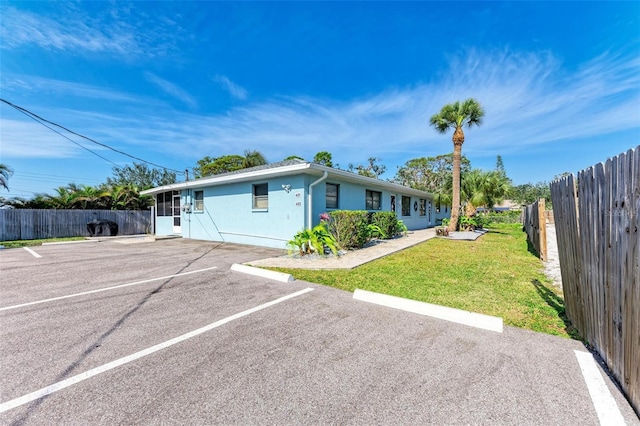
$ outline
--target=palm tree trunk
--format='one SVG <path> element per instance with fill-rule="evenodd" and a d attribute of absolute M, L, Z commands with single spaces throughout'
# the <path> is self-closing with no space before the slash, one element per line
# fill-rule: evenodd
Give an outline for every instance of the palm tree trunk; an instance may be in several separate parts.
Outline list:
<path fill-rule="evenodd" d="M 452 174 L 453 182 L 452 205 L 450 223 L 448 229 L 451 232 L 456 231 L 460 212 L 460 199 L 461 157 L 461 148 L 464 141 L 464 134 L 461 127 L 457 127 L 453 135 L 453 142 L 454 146 L 453 157 L 453 169 Z"/>

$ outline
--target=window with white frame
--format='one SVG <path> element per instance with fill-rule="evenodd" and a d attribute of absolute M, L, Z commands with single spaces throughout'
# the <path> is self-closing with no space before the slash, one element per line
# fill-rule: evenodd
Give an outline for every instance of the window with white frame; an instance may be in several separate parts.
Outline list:
<path fill-rule="evenodd" d="M 365 208 L 368 210 L 381 210 L 381 199 L 382 193 L 377 191 L 366 190 L 366 203 Z"/>
<path fill-rule="evenodd" d="M 338 199 L 339 199 L 339 184 L 326 183 L 326 207 L 324 208 L 331 209 L 338 209 L 339 207 Z"/>
<path fill-rule="evenodd" d="M 157 216 L 173 216 L 174 214 L 172 207 L 173 201 L 173 196 L 180 193 L 177 191 L 169 191 L 165 192 L 156 194 L 156 211 Z M 178 216 L 179 214 L 179 205 L 178 207 Z"/>
<path fill-rule="evenodd" d="M 193 211 L 196 212 L 203 212 L 204 210 L 204 191 L 202 190 L 196 190 L 198 191 L 194 191 L 194 200 Z"/>
<path fill-rule="evenodd" d="M 419 215 L 422 216 L 426 216 L 427 206 L 427 200 L 425 199 L 420 199 L 419 211 Z"/>
<path fill-rule="evenodd" d="M 260 184 L 253 184 L 253 203 L 252 205 L 253 209 L 264 210 L 268 209 L 268 183 L 264 183 Z"/>

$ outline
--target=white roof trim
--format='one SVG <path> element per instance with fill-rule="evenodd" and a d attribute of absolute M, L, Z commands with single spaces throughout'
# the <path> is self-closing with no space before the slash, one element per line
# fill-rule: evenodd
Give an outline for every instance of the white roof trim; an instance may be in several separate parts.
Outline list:
<path fill-rule="evenodd" d="M 375 188 L 383 188 L 392 192 L 397 192 L 414 195 L 426 198 L 433 198 L 432 194 L 419 190 L 378 179 L 363 176 L 347 171 L 321 165 L 314 163 L 305 162 L 303 163 L 263 169 L 241 173 L 236 173 L 212 176 L 190 181 L 172 184 L 141 191 L 141 195 L 152 195 L 166 191 L 203 188 L 206 187 L 215 186 L 237 182 L 283 176 L 302 173 L 321 176 L 325 171 L 329 174 L 328 180 L 337 179 Z"/>

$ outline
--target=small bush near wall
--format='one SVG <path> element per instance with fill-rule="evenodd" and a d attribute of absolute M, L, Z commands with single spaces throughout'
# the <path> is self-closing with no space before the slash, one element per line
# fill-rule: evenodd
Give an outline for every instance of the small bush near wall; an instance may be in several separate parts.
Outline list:
<path fill-rule="evenodd" d="M 343 249 L 360 248 L 367 242 L 368 236 L 368 211 L 351 211 L 341 210 L 339 211 L 333 211 L 329 213 L 330 219 L 328 227 L 329 231 L 335 239 L 339 247 Z"/>
<path fill-rule="evenodd" d="M 521 211 L 517 210 L 509 210 L 511 211 L 495 212 L 490 212 L 478 214 L 483 218 L 485 225 L 488 225 L 492 223 L 521 223 L 520 221 Z"/>
<path fill-rule="evenodd" d="M 328 229 L 335 239 L 340 248 L 345 249 L 361 248 L 372 238 L 390 239 L 398 236 L 405 232 L 406 228 L 393 212 L 378 212 L 370 213 L 366 211 L 354 211 L 338 210 L 329 213 Z"/>
<path fill-rule="evenodd" d="M 388 239 L 396 237 L 402 234 L 405 229 L 406 228 L 402 226 L 395 213 L 391 212 L 375 212 L 370 215 L 369 223 L 378 226 L 382 231 L 384 235 L 372 235 L 375 237 Z"/>

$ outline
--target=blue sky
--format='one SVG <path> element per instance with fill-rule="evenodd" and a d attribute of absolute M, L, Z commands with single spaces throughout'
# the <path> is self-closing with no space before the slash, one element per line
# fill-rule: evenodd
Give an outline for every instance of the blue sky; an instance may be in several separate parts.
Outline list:
<path fill-rule="evenodd" d="M 145 2 L 18 2 L 1 0 L 0 5 L 0 97 L 102 143 L 172 169 L 192 168 L 201 157 L 239 154 L 248 149 L 260 150 L 271 163 L 295 154 L 310 160 L 317 151 L 329 151 L 340 167 L 366 163 L 367 157 L 380 157 L 388 170 L 383 178 L 392 178 L 398 166 L 413 158 L 452 152 L 451 134 L 440 135 L 427 122 L 444 104 L 473 97 L 487 110 L 483 126 L 466 130 L 463 151 L 474 167 L 492 169 L 499 154 L 515 184 L 548 180 L 565 171 L 575 172 L 640 144 L 640 2 L 297 2 L 293 3 Z M 31 197 L 34 192 L 51 193 L 55 187 L 71 183 L 98 185 L 111 175 L 112 164 L 125 165 L 132 160 L 71 135 L 67 136 L 111 161 L 104 161 L 4 104 L 0 105 L 0 161 L 16 170 L 2 196 Z"/>

